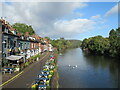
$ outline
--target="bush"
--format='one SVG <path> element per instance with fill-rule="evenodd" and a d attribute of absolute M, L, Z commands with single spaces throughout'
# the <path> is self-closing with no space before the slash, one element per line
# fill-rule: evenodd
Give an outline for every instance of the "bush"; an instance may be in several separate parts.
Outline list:
<path fill-rule="evenodd" d="M 29 64 L 29 62 L 27 62 L 26 61 L 25 66 L 28 66 Z"/>

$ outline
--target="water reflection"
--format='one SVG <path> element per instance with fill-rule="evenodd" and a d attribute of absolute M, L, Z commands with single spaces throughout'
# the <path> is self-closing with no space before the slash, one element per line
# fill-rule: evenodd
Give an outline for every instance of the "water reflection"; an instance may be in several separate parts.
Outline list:
<path fill-rule="evenodd" d="M 65 88 L 113 88 L 118 87 L 118 64 L 117 60 L 113 60 L 109 58 L 102 56 L 94 55 L 83 53 L 81 49 L 79 48 L 75 49 L 66 50 L 61 57 L 60 55 L 59 58 L 59 65 L 58 69 L 60 77 L 59 84 L 60 82 L 60 87 Z M 72 67 L 76 66 L 77 64 L 77 67 L 75 68 Z"/>
<path fill-rule="evenodd" d="M 119 60 L 116 60 L 112 58 L 108 57 L 106 57 L 98 55 L 93 55 L 89 53 L 85 53 L 85 51 L 83 54 L 86 59 L 84 60 L 87 60 L 88 63 L 94 66 L 94 68 L 99 68 L 100 67 L 104 69 L 108 67 L 110 72 L 112 73 L 110 74 L 116 75 L 114 74 L 118 74 L 118 64 L 120 63 Z"/>

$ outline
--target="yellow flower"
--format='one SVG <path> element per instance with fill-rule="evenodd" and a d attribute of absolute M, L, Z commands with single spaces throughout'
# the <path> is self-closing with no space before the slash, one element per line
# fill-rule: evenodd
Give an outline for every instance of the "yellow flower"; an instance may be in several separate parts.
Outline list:
<path fill-rule="evenodd" d="M 9 52 L 11 52 L 11 49 L 8 49 Z"/>
<path fill-rule="evenodd" d="M 17 49 L 20 50 L 20 47 Z"/>

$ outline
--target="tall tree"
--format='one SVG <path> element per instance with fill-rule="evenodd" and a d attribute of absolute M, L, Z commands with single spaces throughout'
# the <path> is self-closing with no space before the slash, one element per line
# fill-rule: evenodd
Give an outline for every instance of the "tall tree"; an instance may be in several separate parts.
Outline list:
<path fill-rule="evenodd" d="M 109 34 L 110 45 L 110 49 L 109 50 L 111 56 L 116 56 L 117 54 L 117 50 L 116 52 L 117 46 L 117 42 L 118 44 L 117 39 L 117 32 L 113 29 L 112 29 Z"/>
<path fill-rule="evenodd" d="M 111 45 L 110 50 L 111 55 L 114 56 L 120 57 L 120 26 L 119 28 L 115 30 L 113 29 L 111 30 L 109 34 L 110 44 Z"/>
<path fill-rule="evenodd" d="M 29 32 L 30 36 L 31 35 L 35 34 L 35 32 L 32 27 L 32 26 L 27 25 L 23 23 L 16 23 L 11 26 L 16 29 L 18 33 L 21 33 L 26 34 L 24 33 Z"/>

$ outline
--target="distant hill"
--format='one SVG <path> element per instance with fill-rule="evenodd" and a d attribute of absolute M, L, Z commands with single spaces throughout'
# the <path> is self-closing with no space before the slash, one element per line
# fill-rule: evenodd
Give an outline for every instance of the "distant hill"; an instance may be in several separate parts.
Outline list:
<path fill-rule="evenodd" d="M 80 40 L 67 40 L 71 43 L 71 47 L 74 47 L 72 48 L 76 47 L 80 47 L 82 43 L 82 41 Z"/>

